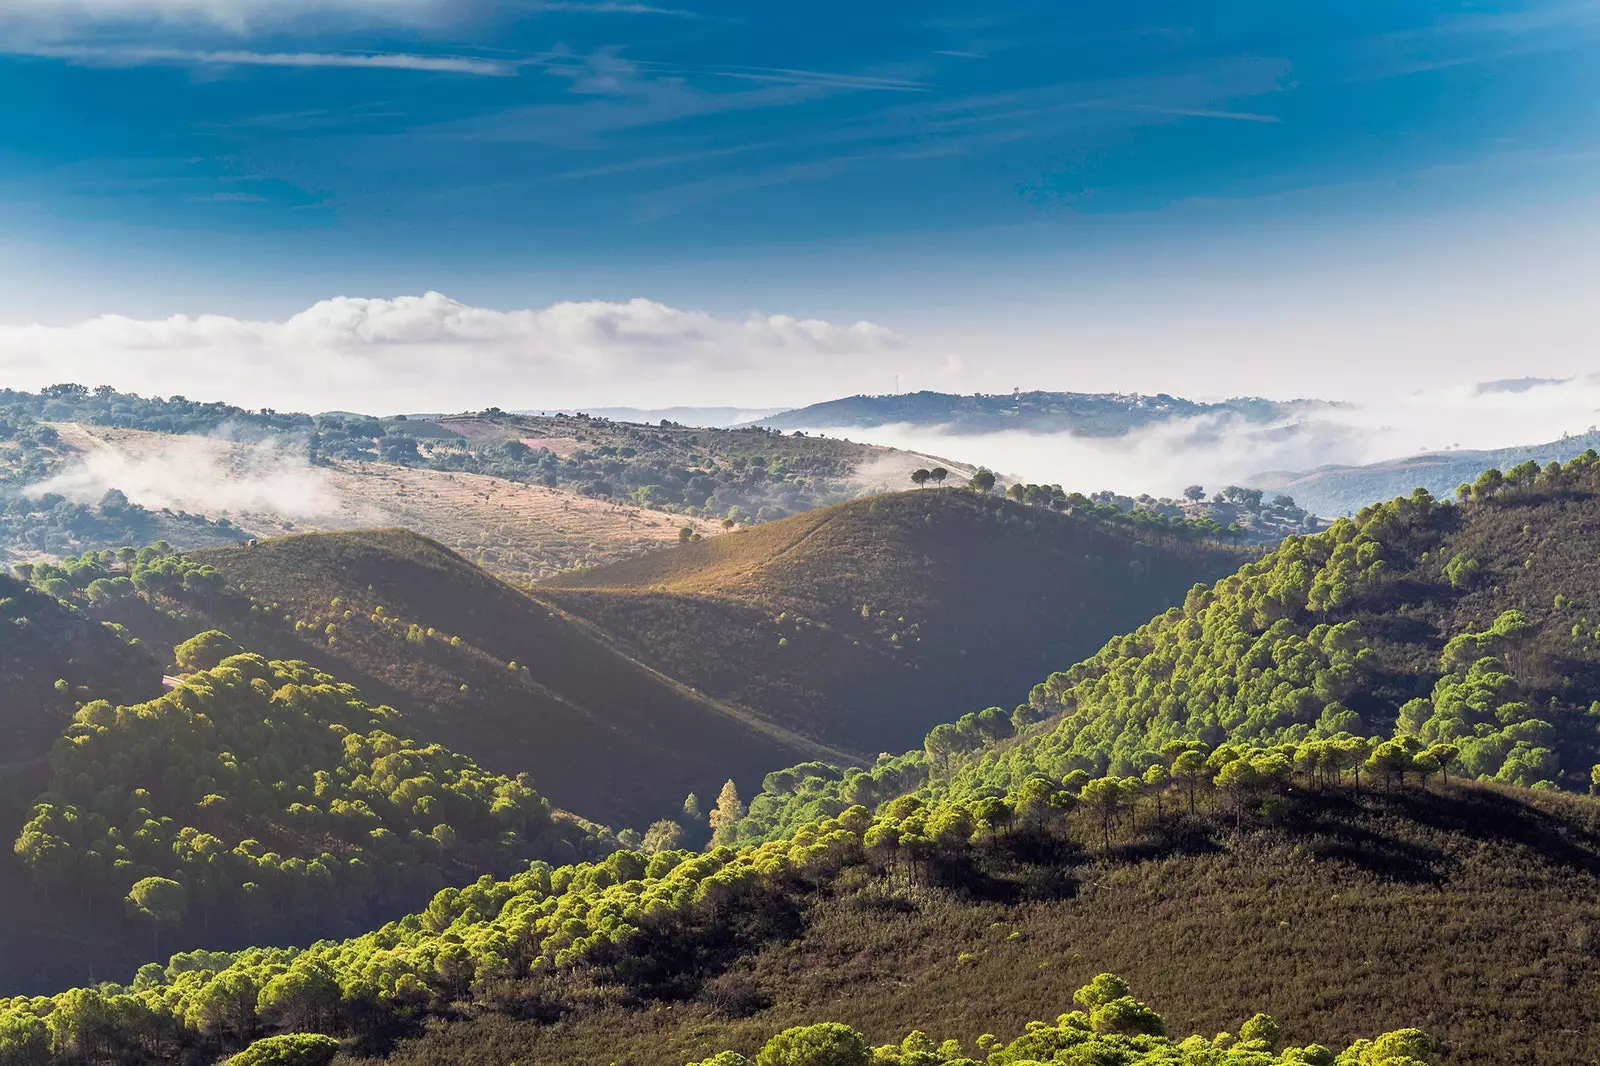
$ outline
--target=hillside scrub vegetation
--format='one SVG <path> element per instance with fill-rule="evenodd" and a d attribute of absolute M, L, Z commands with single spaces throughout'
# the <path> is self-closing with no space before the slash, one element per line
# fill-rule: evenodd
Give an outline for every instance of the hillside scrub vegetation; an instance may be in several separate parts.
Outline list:
<path fill-rule="evenodd" d="M 629 653 L 708 694 L 760 713 L 766 720 L 866 758 L 915 743 L 930 727 L 1012 693 L 1017 700 L 1048 670 L 1088 655 L 1108 637 L 1177 602 L 1196 581 L 1216 579 L 1254 556 L 1221 544 L 1139 532 L 1095 518 L 1065 514 L 959 489 L 923 489 L 877 496 L 543 583 L 533 594 L 595 625 Z"/>
<path fill-rule="evenodd" d="M 526 873 L 440 892 L 425 911 L 348 942 L 228 953 L 191 952 L 142 969 L 132 985 L 13 1000 L 0 1009 L 0 1032 L 47 1034 L 56 1055 L 83 1054 L 83 1040 L 127 1063 L 215 1055 L 277 1033 L 326 1033 L 376 1051 L 429 1016 L 460 1017 L 397 1049 L 396 1063 L 504 1058 L 512 1040 L 537 1061 L 590 1061 L 587 1041 L 604 1041 L 612 1061 L 661 1062 L 665 1047 L 693 1060 L 730 1046 L 761 1061 L 763 1036 L 821 1003 L 847 1023 L 899 1041 L 907 1019 L 930 1026 L 961 1003 L 954 1039 L 1006 1054 L 1038 1045 L 982 1037 L 1060 1003 L 1108 957 L 1178 1007 L 1184 1028 L 1210 1027 L 1248 1000 L 1270 1009 L 1287 1045 L 1322 1036 L 1343 1044 L 1393 1025 L 1392 1011 L 1413 1011 L 1439 1041 L 1439 1063 L 1495 1063 L 1527 1036 L 1511 1019 L 1546 998 L 1543 1046 L 1556 1053 L 1593 1054 L 1593 977 L 1570 968 L 1587 948 L 1567 932 L 1600 921 L 1586 886 L 1600 884 L 1600 821 L 1595 801 L 1454 785 L 1441 793 L 1398 778 L 1382 793 L 1309 768 L 1297 749 L 1191 749 L 1219 769 L 1189 786 L 1079 776 L 1068 784 L 1035 777 L 1020 789 L 971 801 L 903 796 L 874 814 L 860 806 L 755 848 L 613 853 L 602 861 L 559 867 L 536 862 Z M 1064 1044 L 1165 1031 L 1152 1012 L 1125 1004 L 1095 1021 L 1091 1004 L 1084 1023 L 1059 1019 Z M 684 1003 L 684 1028 L 612 1023 L 651 1004 Z M 1516 990 L 1451 981 L 1441 971 L 1490 964 L 1489 953 Z M 1243 1030 L 1208 1041 L 1208 1054 L 1269 1051 Z M 1181 967 L 1148 948 L 1175 935 L 1183 927 Z M 1239 947 L 1284 944 L 1240 968 Z M 852 1001 L 863 980 L 884 993 Z M 1451 930 L 1470 920 L 1477 935 L 1458 939 Z M 890 971 L 911 986 L 894 992 Z"/>

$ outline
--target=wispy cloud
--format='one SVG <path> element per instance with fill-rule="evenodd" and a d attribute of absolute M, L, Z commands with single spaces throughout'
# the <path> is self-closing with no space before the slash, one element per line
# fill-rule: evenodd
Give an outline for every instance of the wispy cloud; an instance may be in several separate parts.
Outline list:
<path fill-rule="evenodd" d="M 650 15 L 681 18 L 698 19 L 703 17 L 700 13 L 690 10 L 666 7 L 643 3 L 624 2 L 620 0 L 593 0 L 589 3 L 582 0 L 549 0 L 530 5 L 530 10 L 567 13 Z"/>
<path fill-rule="evenodd" d="M 1091 101 L 1076 105 L 1085 108 L 1136 113 L 1146 113 L 1178 117 L 1208 118 L 1274 124 L 1282 123 L 1282 119 L 1274 115 L 1263 113 L 1234 111 L 1222 109 L 1164 106 L 1151 104 L 1117 103 Z"/>
<path fill-rule="evenodd" d="M 253 204 L 269 202 L 267 198 L 253 193 L 240 193 L 218 192 L 204 196 L 196 196 L 187 198 L 192 202 L 235 203 L 244 203 Z"/>
<path fill-rule="evenodd" d="M 934 88 L 928 83 L 906 79 L 793 69 L 748 67 L 711 68 L 706 72 L 718 76 L 759 82 L 800 85 L 813 85 L 852 90 L 909 92 L 928 92 Z"/>
<path fill-rule="evenodd" d="M 521 62 L 465 56 L 354 52 L 268 52 L 237 49 L 220 50 L 108 45 L 0 44 L 0 53 L 57 59 L 72 63 L 112 66 L 169 65 L 207 67 L 252 66 L 286 68 L 336 68 L 411 71 L 493 77 L 513 77 L 521 67 Z"/>

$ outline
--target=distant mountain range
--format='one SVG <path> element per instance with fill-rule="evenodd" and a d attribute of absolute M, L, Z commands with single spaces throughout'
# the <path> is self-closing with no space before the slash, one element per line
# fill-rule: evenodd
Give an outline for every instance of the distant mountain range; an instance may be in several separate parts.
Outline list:
<path fill-rule="evenodd" d="M 788 411 L 757 420 L 754 424 L 780 430 L 868 427 L 902 424 L 943 428 L 962 433 L 986 433 L 1018 429 L 1036 432 L 1067 432 L 1087 436 L 1116 436 L 1156 423 L 1211 414 L 1238 416 L 1255 423 L 1268 423 L 1337 405 L 1317 400 L 1279 401 L 1247 396 L 1208 404 L 1165 394 L 1049 392 L 1045 391 L 960 395 L 923 391 L 914 393 L 874 396 L 858 395 Z"/>
<path fill-rule="evenodd" d="M 1422 454 L 1360 466 L 1326 466 L 1299 472 L 1265 472 L 1249 479 L 1250 487 L 1292 495 L 1299 505 L 1316 514 L 1334 516 L 1352 513 L 1367 505 L 1410 493 L 1419 486 L 1438 497 L 1449 497 L 1460 483 L 1473 481 L 1482 471 L 1494 467 L 1504 470 L 1530 460 L 1543 464 L 1568 461 L 1591 448 L 1600 449 L 1600 433 L 1591 432 L 1545 443 L 1490 450 L 1464 450 Z"/>

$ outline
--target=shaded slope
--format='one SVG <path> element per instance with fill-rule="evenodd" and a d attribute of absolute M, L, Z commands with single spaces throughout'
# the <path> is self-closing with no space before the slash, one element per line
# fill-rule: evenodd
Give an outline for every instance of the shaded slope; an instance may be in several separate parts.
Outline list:
<path fill-rule="evenodd" d="M 792 729 L 866 756 L 918 742 L 926 728 L 992 702 L 1021 699 L 1039 675 L 1084 656 L 1106 638 L 1182 597 L 1193 584 L 1229 572 L 1247 555 L 1215 544 L 1146 537 L 1124 528 L 958 490 L 905 492 L 862 500 L 551 581 L 534 592 L 591 621 L 641 658 L 697 687 Z"/>
<path fill-rule="evenodd" d="M 64 603 L 5 574 L 0 574 L 0 707 L 0 771 L 43 759 L 71 716 L 76 703 L 92 695 L 132 701 L 159 693 L 161 672 L 157 661 L 144 649 Z"/>
<path fill-rule="evenodd" d="M 197 552 L 193 557 L 220 570 L 231 591 L 220 596 L 184 598 L 188 616 L 176 623 L 134 601 L 123 606 L 129 626 L 165 628 L 170 635 L 216 624 L 250 648 L 276 658 L 303 658 L 358 685 L 368 700 L 392 703 L 422 736 L 448 745 L 497 773 L 527 772 L 554 803 L 602 821 L 641 825 L 675 809 L 689 790 L 711 791 L 730 773 L 754 775 L 785 761 L 817 757 L 819 749 L 685 688 L 607 648 L 588 632 L 426 538 L 399 530 L 289 537 L 248 547 Z"/>

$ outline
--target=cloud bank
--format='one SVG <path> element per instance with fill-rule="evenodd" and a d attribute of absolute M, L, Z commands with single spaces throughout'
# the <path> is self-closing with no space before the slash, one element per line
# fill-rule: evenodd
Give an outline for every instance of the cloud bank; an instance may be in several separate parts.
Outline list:
<path fill-rule="evenodd" d="M 16 388 L 36 388 L 58 381 L 113 385 L 130 391 L 229 399 L 246 405 L 317 411 L 338 408 L 373 411 L 556 407 L 597 398 L 705 403 L 786 379 L 792 383 L 847 370 L 853 361 L 903 347 L 904 341 L 890 329 L 868 322 L 841 324 L 777 314 L 729 318 L 641 299 L 624 302 L 561 302 L 543 308 L 506 311 L 469 306 L 434 292 L 392 299 L 337 298 L 326 300 L 281 322 L 256 322 L 214 315 L 145 320 L 106 315 L 72 326 L 0 326 L 0 379 Z"/>
<path fill-rule="evenodd" d="M 1236 417 L 1204 416 L 1160 424 L 1116 438 L 1098 438 L 1010 431 L 987 434 L 957 434 L 935 427 L 824 428 L 818 431 L 866 442 L 943 455 L 988 466 L 1009 479 L 1060 484 L 1069 491 L 1113 490 L 1130 494 L 1177 495 L 1185 486 L 1196 483 L 1215 489 L 1227 484 L 1259 483 L 1267 472 L 1301 472 L 1325 465 L 1362 465 L 1434 451 L 1483 450 L 1543 443 L 1587 432 L 1600 424 L 1600 375 L 1561 381 L 1516 382 L 1516 388 L 1465 385 L 1389 398 L 1374 397 L 1293 420 L 1263 426 Z"/>

